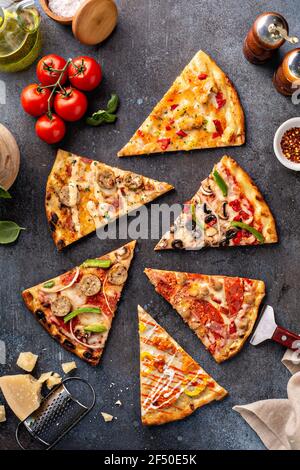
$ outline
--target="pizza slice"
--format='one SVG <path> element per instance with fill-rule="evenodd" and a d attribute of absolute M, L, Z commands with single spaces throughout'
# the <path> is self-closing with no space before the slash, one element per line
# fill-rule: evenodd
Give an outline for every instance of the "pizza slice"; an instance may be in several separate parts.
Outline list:
<path fill-rule="evenodd" d="M 175 249 L 197 250 L 206 247 L 220 247 L 274 243 L 278 240 L 274 218 L 262 195 L 249 176 L 230 156 L 224 156 L 214 167 L 211 173 L 201 184 L 200 188 L 190 201 L 185 203 L 182 212 L 168 232 L 162 238 L 156 246 L 154 250 Z"/>
<path fill-rule="evenodd" d="M 54 338 L 66 349 L 92 365 L 97 365 L 100 361 L 123 288 L 127 279 L 129 269 L 133 256 L 136 242 L 132 241 L 118 249 L 98 258 L 89 259 L 77 267 L 68 272 L 50 280 L 23 291 L 22 295 L 26 305 L 40 323 L 48 332 Z"/>
<path fill-rule="evenodd" d="M 263 281 L 237 277 L 215 276 L 150 269 L 146 269 L 145 272 L 150 281 L 154 286 L 156 291 L 166 299 L 195 333 L 217 362 L 222 362 L 237 354 L 242 348 L 253 328 L 258 314 L 259 307 L 265 294 L 265 286 Z"/>
<path fill-rule="evenodd" d="M 98 229 L 102 228 L 122 216 L 138 208 L 174 188 L 166 183 L 157 181 L 141 175 L 109 166 L 103 163 L 75 155 L 69 152 L 59 150 L 47 183 L 45 204 L 47 218 L 54 241 L 59 250 Z"/>
<path fill-rule="evenodd" d="M 206 53 L 199 51 L 176 79 L 174 83 L 126 145 L 118 153 L 119 157 L 135 155 L 140 155 L 173 151 L 186 151 L 198 149 L 232 146 L 238 146 L 244 144 L 245 140 L 244 113 L 237 92 L 228 77 Z"/>
<path fill-rule="evenodd" d="M 191 414 L 197 409 L 215 400 L 221 400 L 228 392 L 204 371 L 198 363 L 181 348 L 178 344 L 142 307 L 138 306 L 140 346 L 140 376 L 141 410 L 142 424 L 147 425 L 158 425 L 177 420 L 182 419 Z"/>

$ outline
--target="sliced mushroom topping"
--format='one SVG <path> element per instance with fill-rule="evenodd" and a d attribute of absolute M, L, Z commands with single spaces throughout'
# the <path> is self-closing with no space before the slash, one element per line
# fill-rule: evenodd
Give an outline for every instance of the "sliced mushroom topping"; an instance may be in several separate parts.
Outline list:
<path fill-rule="evenodd" d="M 177 282 L 179 285 L 183 285 L 185 284 L 187 280 L 187 276 L 186 274 L 181 272 L 177 272 L 176 274 L 176 278 Z"/>
<path fill-rule="evenodd" d="M 223 287 L 223 283 L 220 281 L 211 277 L 210 280 L 210 284 L 212 288 L 216 291 L 221 291 Z"/>
<path fill-rule="evenodd" d="M 69 183 L 61 188 L 58 194 L 60 200 L 62 204 L 68 207 L 74 207 L 78 202 L 79 198 L 79 194 L 76 183 Z"/>
<path fill-rule="evenodd" d="M 64 296 L 60 296 L 55 301 L 51 303 L 51 309 L 52 313 L 56 316 L 64 316 L 68 314 L 72 309 L 72 305 L 70 300 L 68 297 Z"/>
<path fill-rule="evenodd" d="M 135 190 L 141 188 L 143 184 L 143 178 L 141 175 L 137 175 L 129 173 L 127 173 L 124 177 L 123 179 L 124 185 L 130 189 Z"/>
<path fill-rule="evenodd" d="M 201 185 L 200 190 L 203 194 L 208 196 L 213 194 L 213 190 L 211 188 L 209 179 L 207 177 L 207 179 L 203 181 Z"/>
<path fill-rule="evenodd" d="M 116 179 L 116 178 L 114 173 L 112 169 L 106 168 L 99 172 L 98 179 L 99 186 L 105 189 L 112 189 L 115 187 Z"/>
<path fill-rule="evenodd" d="M 218 232 L 218 230 L 214 227 L 208 227 L 205 232 L 206 236 L 209 237 L 214 237 Z"/>
<path fill-rule="evenodd" d="M 116 263 L 110 270 L 107 278 L 109 283 L 116 285 L 121 285 L 126 281 L 128 274 L 126 267 L 119 263 Z"/>
<path fill-rule="evenodd" d="M 95 275 L 89 274 L 83 276 L 79 284 L 81 292 L 85 295 L 87 296 L 91 296 L 95 295 L 100 291 L 101 287 L 101 282 L 99 278 Z"/>
<path fill-rule="evenodd" d="M 120 260 L 121 259 L 126 259 L 130 256 L 131 252 L 129 248 L 125 246 L 123 247 L 121 247 L 116 253 L 116 258 Z"/>
<path fill-rule="evenodd" d="M 172 241 L 172 248 L 177 249 L 183 249 L 184 245 L 183 246 L 183 241 L 179 239 L 176 239 Z"/>

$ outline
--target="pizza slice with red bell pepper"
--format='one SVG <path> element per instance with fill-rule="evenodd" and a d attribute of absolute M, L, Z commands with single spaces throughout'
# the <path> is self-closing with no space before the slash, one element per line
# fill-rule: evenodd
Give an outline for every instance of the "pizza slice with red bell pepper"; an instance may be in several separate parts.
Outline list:
<path fill-rule="evenodd" d="M 227 76 L 205 52 L 199 51 L 176 79 L 171 87 L 129 141 L 118 153 L 118 157 L 176 151 L 186 151 L 199 149 L 242 145 L 245 141 L 244 113 L 236 90 Z"/>
<path fill-rule="evenodd" d="M 229 156 L 224 156 L 214 167 L 210 175 L 203 180 L 197 193 L 188 201 L 184 204 L 182 212 L 168 232 L 164 234 L 154 250 L 176 249 L 197 250 L 206 247 L 225 247 L 254 245 L 274 243 L 278 240 L 274 218 L 260 191 L 255 185 L 248 174 Z"/>
<path fill-rule="evenodd" d="M 66 349 L 92 365 L 97 365 L 101 358 L 123 288 L 128 276 L 128 271 L 133 257 L 136 242 L 133 241 L 101 257 L 88 259 L 79 266 L 61 275 L 23 291 L 22 295 L 26 305 L 46 331 Z"/>
<path fill-rule="evenodd" d="M 263 281 L 239 277 L 216 276 L 181 272 L 165 271 L 153 269 L 146 269 L 145 272 L 150 281 L 154 286 L 156 291 L 166 299 L 195 333 L 217 362 L 222 362 L 237 354 L 241 349 L 252 330 L 258 314 L 259 307 L 265 294 L 265 286 Z"/>
<path fill-rule="evenodd" d="M 228 392 L 216 382 L 212 377 L 208 375 L 196 361 L 184 351 L 174 339 L 144 310 L 138 306 L 140 346 L 140 376 L 141 410 L 142 424 L 147 425 L 158 425 L 177 420 L 182 419 L 191 414 L 197 409 L 215 400 L 221 400 Z"/>

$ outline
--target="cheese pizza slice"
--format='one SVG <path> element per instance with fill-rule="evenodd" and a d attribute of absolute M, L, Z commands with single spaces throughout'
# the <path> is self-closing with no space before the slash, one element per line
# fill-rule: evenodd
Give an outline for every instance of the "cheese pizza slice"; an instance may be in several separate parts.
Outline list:
<path fill-rule="evenodd" d="M 98 258 L 88 259 L 79 266 L 64 274 L 25 290 L 22 295 L 26 305 L 40 323 L 48 332 L 54 338 L 66 349 L 92 365 L 97 365 L 101 358 L 123 288 L 127 280 L 128 272 L 133 256 L 136 242 L 132 241 L 118 249 Z"/>
<path fill-rule="evenodd" d="M 243 145 L 245 141 L 244 113 L 236 90 L 227 76 L 205 52 L 199 51 L 176 79 L 173 84 L 130 140 L 118 153 L 118 157 L 149 154 L 160 152 L 179 151 L 186 151 L 198 149 Z"/>
<path fill-rule="evenodd" d="M 182 419 L 191 414 L 197 409 L 215 400 L 220 400 L 227 395 L 227 391 L 205 372 L 197 362 L 182 349 L 179 345 L 148 313 L 138 306 L 140 346 L 140 376 L 141 410 L 142 424 L 147 425 L 158 425 L 177 420 Z"/>
<path fill-rule="evenodd" d="M 216 276 L 151 269 L 146 269 L 145 272 L 150 281 L 154 286 L 156 291 L 166 299 L 195 333 L 217 362 L 222 362 L 237 354 L 242 348 L 253 328 L 258 314 L 259 307 L 265 294 L 265 286 L 263 281 L 237 277 Z"/>
<path fill-rule="evenodd" d="M 47 218 L 54 241 L 59 250 L 87 235 L 92 232 L 105 226 L 120 217 L 138 208 L 171 190 L 174 187 L 166 183 L 157 181 L 130 171 L 126 171 L 64 151 L 59 150 L 47 183 L 45 204 Z"/>
<path fill-rule="evenodd" d="M 197 250 L 206 247 L 218 247 L 254 245 L 274 243 L 278 240 L 274 218 L 262 195 L 249 176 L 230 156 L 224 156 L 214 167 L 211 173 L 201 184 L 199 189 L 192 199 L 184 204 L 183 210 L 169 231 L 164 235 L 155 248 L 155 250 L 176 249 Z"/>

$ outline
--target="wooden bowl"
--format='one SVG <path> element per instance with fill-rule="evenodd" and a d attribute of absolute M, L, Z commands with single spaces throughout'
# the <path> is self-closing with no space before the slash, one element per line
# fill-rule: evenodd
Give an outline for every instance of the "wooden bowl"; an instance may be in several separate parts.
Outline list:
<path fill-rule="evenodd" d="M 45 13 L 51 18 L 61 24 L 66 25 L 71 25 L 72 23 L 73 17 L 66 17 L 60 16 L 54 13 L 48 6 L 48 0 L 39 0 L 40 2 L 40 4 Z"/>

